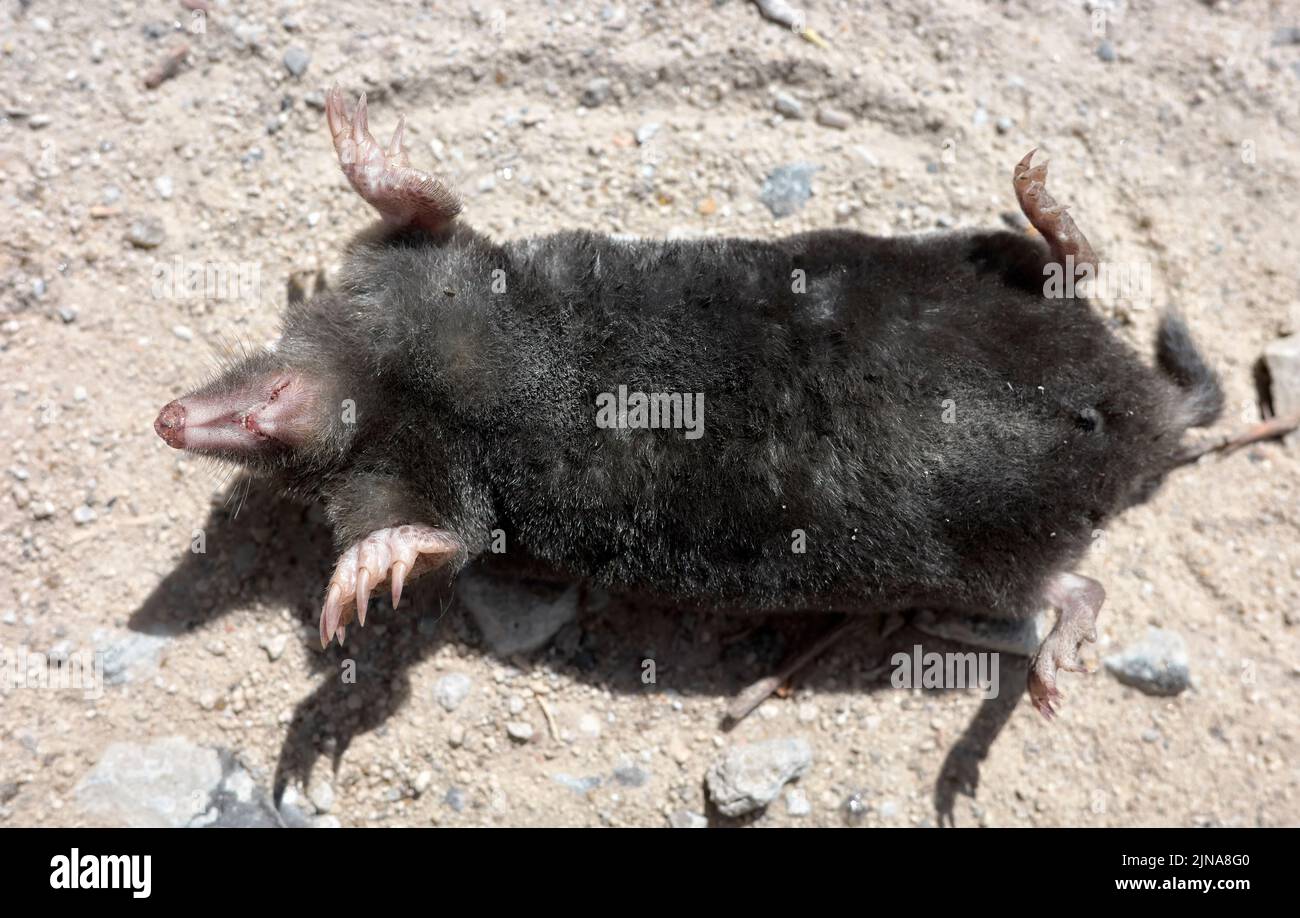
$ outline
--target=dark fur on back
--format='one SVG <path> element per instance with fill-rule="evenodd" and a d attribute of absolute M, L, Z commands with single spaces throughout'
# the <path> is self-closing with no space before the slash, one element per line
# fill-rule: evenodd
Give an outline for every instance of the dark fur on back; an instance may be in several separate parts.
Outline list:
<path fill-rule="evenodd" d="M 436 241 L 418 232 L 377 238 L 353 247 L 340 288 L 291 310 L 277 357 L 326 379 L 337 401 L 356 404 L 356 425 L 334 424 L 316 447 L 284 460 L 276 470 L 289 491 L 325 500 L 342 546 L 381 526 L 422 521 L 459 531 L 474 554 L 486 550 L 492 529 L 505 530 L 507 549 L 606 584 L 755 607 L 814 605 L 867 610 L 923 603 L 1014 615 L 1034 610 L 1044 577 L 1075 564 L 1108 518 L 1151 493 L 1174 462 L 1185 426 L 1212 421 L 1223 398 L 1180 321 L 1167 318 L 1158 336 L 1157 371 L 1110 333 L 1084 300 L 1044 298 L 1045 247 L 1024 236 L 1000 232 L 881 239 L 847 231 L 812 232 L 779 240 L 621 241 L 580 231 L 500 245 L 458 227 Z M 601 429 L 595 423 L 597 396 L 624 385 L 630 391 L 704 393 L 704 436 L 691 441 L 678 429 Z"/>

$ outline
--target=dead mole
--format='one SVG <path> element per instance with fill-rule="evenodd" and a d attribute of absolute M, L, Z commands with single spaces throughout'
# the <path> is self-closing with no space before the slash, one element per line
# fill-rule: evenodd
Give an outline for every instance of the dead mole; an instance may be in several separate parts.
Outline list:
<path fill-rule="evenodd" d="M 337 156 L 352 187 L 379 212 L 384 224 L 351 244 L 338 285 L 288 309 L 278 346 L 251 354 L 161 410 L 154 428 L 170 446 L 230 461 L 273 479 L 289 496 L 323 503 L 340 553 L 319 617 L 322 644 L 364 621 L 371 592 L 388 582 L 395 607 L 406 582 L 433 568 L 452 574 L 483 552 L 505 549 L 599 584 L 722 605 L 882 613 L 921 605 L 993 617 L 1026 617 L 1050 604 L 1060 615 L 1031 665 L 1030 696 L 1040 711 L 1051 714 L 1058 668 L 1075 670 L 1105 595 L 1101 583 L 1073 572 L 1099 528 L 1121 511 L 1148 498 L 1184 454 L 1183 432 L 1219 416 L 1223 394 L 1180 318 L 1166 313 L 1157 331 L 1153 366 L 1112 333 L 1086 298 L 1047 295 L 1045 276 L 1086 277 L 1099 262 L 1069 214 L 1045 190 L 1046 171 L 1026 156 L 1012 173 L 1017 202 L 1039 235 L 983 230 L 886 239 L 846 230 L 815 231 L 773 240 L 632 241 L 579 230 L 498 244 L 458 221 L 459 199 L 443 183 L 409 165 L 401 120 L 386 150 L 369 134 L 364 95 L 350 117 L 337 87 L 325 108 Z"/>

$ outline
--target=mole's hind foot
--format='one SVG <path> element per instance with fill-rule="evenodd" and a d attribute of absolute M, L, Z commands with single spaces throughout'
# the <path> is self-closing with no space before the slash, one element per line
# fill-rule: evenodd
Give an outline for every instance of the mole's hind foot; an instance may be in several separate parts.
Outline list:
<path fill-rule="evenodd" d="M 1030 166 L 1035 150 L 1031 150 L 1017 165 L 1013 174 L 1013 184 L 1019 204 L 1026 218 L 1049 244 L 1054 258 L 1064 269 L 1071 263 L 1076 270 L 1088 264 L 1096 272 L 1097 260 L 1092 248 L 1064 206 L 1056 202 L 1046 189 L 1047 165 Z"/>
<path fill-rule="evenodd" d="M 1056 624 L 1031 660 L 1028 685 L 1032 703 L 1044 717 L 1051 719 L 1062 697 L 1055 683 L 1058 669 L 1074 672 L 1087 673 L 1088 669 L 1079 661 L 1078 652 L 1084 641 L 1096 641 L 1096 619 L 1105 598 L 1104 588 L 1097 581 L 1072 573 L 1061 573 L 1050 579 L 1045 592 L 1045 599 L 1060 612 Z"/>
<path fill-rule="evenodd" d="M 382 149 L 368 130 L 368 113 L 364 93 L 359 99 L 353 115 L 349 118 L 340 88 L 336 85 L 327 93 L 326 106 L 327 121 L 342 170 L 352 186 L 362 198 L 378 210 L 386 222 L 397 227 L 415 226 L 436 233 L 445 228 L 461 209 L 457 196 L 444 184 L 428 174 L 411 167 L 408 152 L 403 143 L 405 117 L 400 117 L 387 149 Z"/>
<path fill-rule="evenodd" d="M 337 562 L 327 590 L 327 595 L 320 619 L 320 635 L 323 648 L 336 634 L 341 645 L 346 635 L 346 625 L 355 617 L 363 627 L 371 591 L 390 580 L 393 607 L 399 604 L 404 582 L 465 554 L 465 546 L 452 532 L 421 525 L 405 525 L 375 531 L 346 550 Z"/>

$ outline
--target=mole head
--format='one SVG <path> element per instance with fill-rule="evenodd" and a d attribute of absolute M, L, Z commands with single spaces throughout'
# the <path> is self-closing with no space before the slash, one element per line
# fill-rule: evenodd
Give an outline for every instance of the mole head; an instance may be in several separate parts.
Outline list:
<path fill-rule="evenodd" d="M 329 396 L 321 375 L 304 366 L 296 366 L 267 350 L 241 359 L 210 382 L 163 407 L 154 423 L 155 432 L 171 447 L 234 462 L 258 471 L 282 468 L 309 456 L 317 459 L 332 446 Z"/>

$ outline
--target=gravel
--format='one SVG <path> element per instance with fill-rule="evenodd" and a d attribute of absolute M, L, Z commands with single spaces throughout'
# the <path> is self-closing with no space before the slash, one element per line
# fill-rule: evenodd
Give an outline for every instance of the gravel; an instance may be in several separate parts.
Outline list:
<path fill-rule="evenodd" d="M 1143 640 L 1119 654 L 1105 657 L 1104 664 L 1108 672 L 1121 682 L 1136 688 L 1149 695 L 1172 696 L 1180 693 L 1190 686 L 1189 662 L 1183 638 L 1178 633 L 1158 628 L 1150 628 Z"/>
<path fill-rule="evenodd" d="M 198 745 L 182 737 L 171 737 L 147 744 L 111 743 L 97 763 L 79 782 L 73 793 L 77 805 L 87 816 L 107 824 L 129 827 L 186 827 L 207 811 L 224 775 L 221 757 L 217 750 Z"/>
<path fill-rule="evenodd" d="M 789 737 L 733 746 L 707 771 L 706 785 L 710 799 L 723 815 L 735 817 L 762 810 L 776 798 L 786 783 L 805 774 L 812 765 L 813 753 L 810 744 L 801 737 Z"/>
<path fill-rule="evenodd" d="M 773 106 L 777 112 L 788 118 L 797 119 L 802 119 L 804 115 L 803 105 L 798 99 L 784 92 L 778 92 L 773 98 Z"/>
<path fill-rule="evenodd" d="M 133 220 L 129 225 L 126 236 L 128 242 L 135 247 L 143 249 L 155 249 L 165 241 L 166 235 L 165 228 L 160 220 L 150 217 L 142 217 Z"/>
<path fill-rule="evenodd" d="M 456 672 L 444 675 L 438 679 L 433 688 L 433 699 L 448 712 L 454 712 L 468 696 L 473 686 L 472 680 L 463 673 Z"/>
<path fill-rule="evenodd" d="M 852 124 L 852 118 L 848 113 L 829 107 L 820 107 L 816 115 L 816 121 L 823 126 L 839 130 L 847 129 Z"/>
<path fill-rule="evenodd" d="M 285 68 L 293 77 L 298 78 L 306 73 L 311 59 L 309 53 L 303 48 L 296 46 L 290 46 L 283 55 L 283 63 Z"/>
<path fill-rule="evenodd" d="M 820 167 L 807 163 L 801 162 L 777 167 L 768 176 L 761 188 L 759 197 L 775 217 L 779 218 L 791 215 L 802 209 L 812 195 L 811 181 L 814 174 Z"/>
<path fill-rule="evenodd" d="M 587 83 L 581 95 L 581 104 L 586 107 L 591 108 L 599 107 L 609 100 L 612 90 L 612 82 L 606 78 L 595 78 Z"/>

